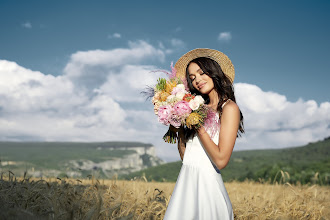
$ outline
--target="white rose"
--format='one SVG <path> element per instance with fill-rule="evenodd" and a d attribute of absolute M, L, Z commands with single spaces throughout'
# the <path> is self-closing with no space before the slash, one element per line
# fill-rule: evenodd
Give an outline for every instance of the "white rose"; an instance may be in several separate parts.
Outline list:
<path fill-rule="evenodd" d="M 180 100 L 182 100 L 185 94 L 184 92 L 178 92 L 175 96 Z"/>
<path fill-rule="evenodd" d="M 184 84 L 178 84 L 176 87 L 179 89 L 185 90 L 185 88 Z"/>
<path fill-rule="evenodd" d="M 166 101 L 169 102 L 174 98 L 176 97 L 174 95 L 170 95 L 168 96 Z"/>
<path fill-rule="evenodd" d="M 198 103 L 199 105 L 204 104 L 204 100 L 202 96 L 198 95 L 196 97 L 195 95 L 194 101 Z"/>
<path fill-rule="evenodd" d="M 193 99 L 193 101 L 192 99 L 189 103 L 189 106 L 193 111 L 198 109 L 200 105 Z"/>

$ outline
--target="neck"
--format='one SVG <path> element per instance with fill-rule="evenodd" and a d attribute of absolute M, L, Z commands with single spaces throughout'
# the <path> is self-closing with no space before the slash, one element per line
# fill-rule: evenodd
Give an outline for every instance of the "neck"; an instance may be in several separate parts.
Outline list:
<path fill-rule="evenodd" d="M 210 101 L 208 105 L 212 107 L 216 110 L 217 108 L 217 104 L 218 106 L 219 100 L 218 94 L 214 89 L 208 94 Z"/>

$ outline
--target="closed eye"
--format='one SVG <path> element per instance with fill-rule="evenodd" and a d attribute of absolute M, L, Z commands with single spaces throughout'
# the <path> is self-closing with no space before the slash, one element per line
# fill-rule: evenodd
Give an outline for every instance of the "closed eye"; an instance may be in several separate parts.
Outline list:
<path fill-rule="evenodd" d="M 191 81 L 194 81 L 196 77 L 196 76 L 191 75 L 190 78 Z M 206 73 L 202 72 L 201 71 L 200 75 L 204 75 Z"/>

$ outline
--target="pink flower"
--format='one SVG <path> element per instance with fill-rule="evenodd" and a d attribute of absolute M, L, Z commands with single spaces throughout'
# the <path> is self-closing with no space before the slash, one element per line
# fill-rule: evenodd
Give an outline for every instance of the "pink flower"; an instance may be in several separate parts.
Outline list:
<path fill-rule="evenodd" d="M 179 128 L 181 125 L 181 117 L 177 115 L 174 114 L 173 113 L 169 119 L 169 123 L 173 126 L 177 128 Z"/>
<path fill-rule="evenodd" d="M 189 103 L 185 101 L 180 101 L 176 103 L 173 108 L 174 108 L 174 110 L 175 114 L 179 116 L 181 118 L 185 116 L 190 114 L 192 110 L 189 106 Z"/>
<path fill-rule="evenodd" d="M 172 114 L 173 110 L 173 109 L 170 105 L 166 105 L 164 106 L 160 106 L 158 110 L 158 121 L 163 124 L 165 125 L 169 125 L 169 119 Z"/>

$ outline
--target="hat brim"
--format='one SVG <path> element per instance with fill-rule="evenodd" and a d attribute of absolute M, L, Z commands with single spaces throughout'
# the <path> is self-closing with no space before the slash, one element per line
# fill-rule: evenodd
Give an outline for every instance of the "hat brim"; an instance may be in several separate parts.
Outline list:
<path fill-rule="evenodd" d="M 206 57 L 211 59 L 217 62 L 220 66 L 225 75 L 230 79 L 231 83 L 233 83 L 235 75 L 235 72 L 234 67 L 231 61 L 226 55 L 219 51 L 211 49 L 205 48 L 198 48 L 188 52 L 181 57 L 179 59 L 176 63 L 174 67 L 176 69 L 177 73 L 176 75 L 179 77 L 186 77 L 186 69 L 188 64 L 194 59 L 201 57 Z"/>

